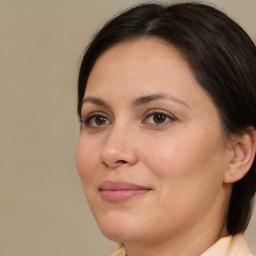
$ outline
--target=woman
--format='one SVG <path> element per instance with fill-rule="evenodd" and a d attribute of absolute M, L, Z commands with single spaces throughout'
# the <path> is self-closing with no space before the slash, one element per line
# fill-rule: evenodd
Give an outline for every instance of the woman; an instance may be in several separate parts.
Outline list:
<path fill-rule="evenodd" d="M 182 3 L 166 7 L 155 4 L 147 4 L 132 8 L 112 20 L 103 27 L 95 37 L 85 53 L 80 70 L 78 88 L 78 112 L 82 125 L 77 151 L 77 168 L 82 181 L 89 205 L 103 234 L 112 240 L 123 244 L 114 255 L 140 256 L 144 255 L 151 256 L 244 255 L 251 255 L 243 236 L 251 215 L 256 187 L 255 153 L 256 149 L 256 47 L 246 33 L 234 22 L 221 12 L 206 5 L 191 3 Z"/>

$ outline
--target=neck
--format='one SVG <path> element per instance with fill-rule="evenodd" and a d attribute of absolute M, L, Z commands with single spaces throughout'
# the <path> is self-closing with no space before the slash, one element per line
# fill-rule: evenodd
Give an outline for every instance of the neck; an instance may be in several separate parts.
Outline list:
<path fill-rule="evenodd" d="M 126 256 L 154 256 L 158 255 L 165 256 L 198 256 L 202 254 L 210 247 L 214 244 L 220 239 L 224 237 L 229 235 L 227 231 L 223 230 L 219 235 L 210 239 L 205 232 L 201 234 L 193 240 L 188 240 L 183 243 L 176 241 L 171 242 L 169 241 L 161 241 L 161 243 L 157 244 L 144 243 L 139 245 L 137 243 L 136 245 L 130 244 L 125 244 Z"/>
<path fill-rule="evenodd" d="M 163 237 L 159 237 L 159 240 L 152 242 L 153 241 L 140 242 L 132 243 L 134 242 L 129 242 L 125 244 L 126 256 L 154 256 L 158 255 L 165 256 L 198 256 L 205 252 L 206 250 L 219 240 L 219 239 L 229 235 L 225 224 L 221 223 L 217 224 L 217 220 L 213 220 L 210 224 L 204 226 L 204 228 L 198 229 L 195 233 L 195 226 L 185 232 L 181 232 L 173 237 L 169 236 Z"/>

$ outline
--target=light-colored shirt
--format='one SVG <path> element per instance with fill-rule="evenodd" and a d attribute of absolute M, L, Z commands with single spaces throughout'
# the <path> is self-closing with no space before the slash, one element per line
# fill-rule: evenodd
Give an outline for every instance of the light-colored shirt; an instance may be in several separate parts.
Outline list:
<path fill-rule="evenodd" d="M 225 237 L 219 240 L 200 256 L 253 256 L 250 251 L 247 245 L 245 238 L 243 234 L 236 234 L 238 235 Z M 124 248 L 120 248 L 113 254 L 110 256 L 125 256 L 125 250 Z"/>

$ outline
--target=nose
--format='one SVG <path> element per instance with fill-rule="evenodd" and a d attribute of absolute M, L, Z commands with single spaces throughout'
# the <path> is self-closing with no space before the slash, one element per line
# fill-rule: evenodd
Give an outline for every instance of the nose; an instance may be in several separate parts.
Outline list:
<path fill-rule="evenodd" d="M 131 166 L 135 165 L 138 161 L 138 157 L 137 152 L 135 148 L 135 139 L 136 141 L 134 134 L 131 130 L 120 127 L 113 127 L 109 133 L 107 137 L 104 145 L 101 151 L 101 158 L 103 163 L 109 168 L 115 169 L 116 168 L 125 165 Z"/>

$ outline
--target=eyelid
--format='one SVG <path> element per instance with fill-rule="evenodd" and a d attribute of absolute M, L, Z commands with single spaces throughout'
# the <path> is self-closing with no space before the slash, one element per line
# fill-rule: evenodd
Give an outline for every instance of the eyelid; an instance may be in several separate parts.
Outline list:
<path fill-rule="evenodd" d="M 96 112 L 92 112 L 88 114 L 87 114 L 85 118 L 81 117 L 80 122 L 80 123 L 85 125 L 85 127 L 90 128 L 97 128 L 102 127 L 100 126 L 97 127 L 96 125 L 95 127 L 93 126 L 88 125 L 88 123 L 86 122 L 90 121 L 88 120 L 97 116 L 102 116 L 106 118 L 108 120 L 109 120 L 110 123 L 112 123 L 111 119 L 110 119 L 106 113 L 98 111 L 94 111 Z M 103 127 L 103 124 L 102 126 Z"/>
<path fill-rule="evenodd" d="M 144 115 L 144 118 L 142 122 L 143 123 L 149 125 L 158 126 L 162 126 L 167 125 L 177 120 L 177 119 L 174 115 L 167 111 L 160 109 L 150 109 L 152 110 L 148 110 Z M 155 114 L 162 114 L 169 118 L 171 120 L 168 122 L 162 123 L 156 124 L 158 123 L 146 123 L 145 120 L 151 116 Z"/>
<path fill-rule="evenodd" d="M 109 118 L 110 117 L 114 116 L 114 113 L 110 107 L 106 103 L 106 107 L 104 103 L 102 104 L 98 104 L 96 101 L 96 103 L 89 101 L 87 103 L 87 101 L 83 103 L 80 114 L 81 119 L 85 119 L 88 115 L 89 114 L 94 113 L 98 113 L 103 115 Z"/>
<path fill-rule="evenodd" d="M 109 119 L 111 118 L 109 116 L 106 112 L 102 111 L 84 111 L 84 114 L 82 111 L 80 121 L 84 121 L 93 116 L 97 115 L 101 115 Z"/>
<path fill-rule="evenodd" d="M 174 115 L 167 111 L 162 109 L 151 109 L 147 111 L 146 111 L 144 115 L 144 117 L 148 117 L 150 115 L 157 113 L 165 114 L 165 115 L 169 116 L 174 119 L 177 119 Z"/>

